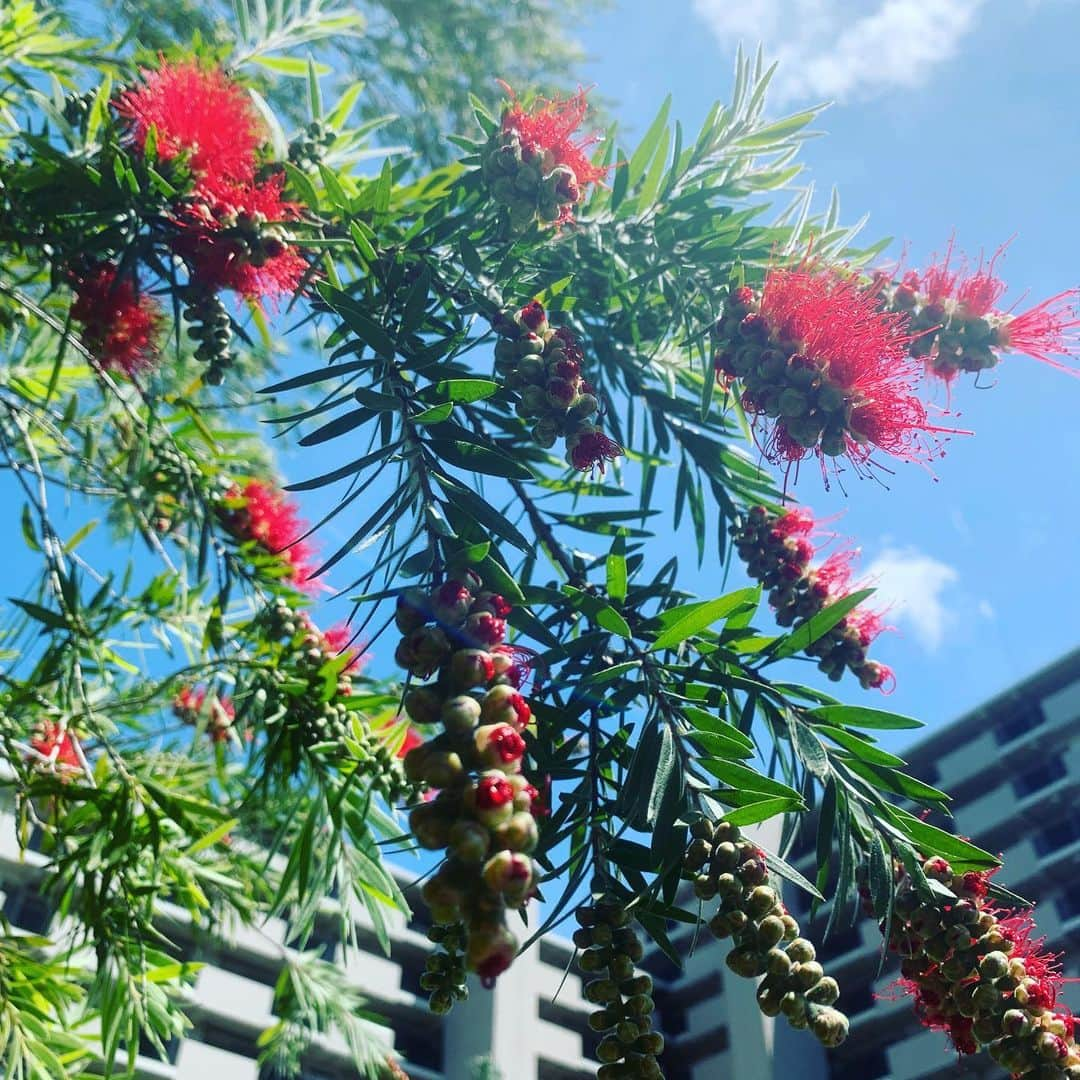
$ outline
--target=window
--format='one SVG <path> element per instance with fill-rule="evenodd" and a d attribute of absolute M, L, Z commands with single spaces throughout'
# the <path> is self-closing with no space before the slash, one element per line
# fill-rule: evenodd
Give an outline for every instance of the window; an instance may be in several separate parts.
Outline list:
<path fill-rule="evenodd" d="M 26 885 L 13 888 L 7 894 L 3 903 L 3 914 L 10 922 L 19 928 L 34 934 L 47 935 L 51 924 L 53 911 L 51 905 L 35 886 Z"/>
<path fill-rule="evenodd" d="M 996 740 L 1001 746 L 1018 738 L 1042 724 L 1044 719 L 1040 706 L 1035 703 L 1029 703 L 1017 707 L 1016 711 L 998 724 L 995 733 Z"/>
<path fill-rule="evenodd" d="M 861 1080 L 877 1080 L 888 1076 L 890 1070 L 886 1053 L 882 1050 L 878 1049 L 853 1059 L 838 1060 L 834 1057 L 830 1060 L 831 1070 L 831 1076 L 837 1080 L 848 1080 L 848 1078 L 857 1077 Z"/>
<path fill-rule="evenodd" d="M 1069 892 L 1063 893 L 1056 898 L 1055 903 L 1060 917 L 1064 920 L 1068 920 L 1080 915 L 1080 893 L 1074 890 L 1070 890 Z"/>
<path fill-rule="evenodd" d="M 1045 759 L 1040 765 L 1023 774 L 1013 781 L 1014 790 L 1019 798 L 1023 798 L 1049 786 L 1066 775 L 1066 767 L 1060 758 L 1054 757 Z"/>
<path fill-rule="evenodd" d="M 1074 812 L 1062 820 L 1045 827 L 1034 834 L 1033 838 L 1033 845 L 1039 855 L 1048 855 L 1080 839 L 1080 813 Z"/>
<path fill-rule="evenodd" d="M 407 1073 L 409 1063 L 441 1073 L 443 1067 L 443 1042 L 441 1033 L 418 1029 L 416 1025 L 402 1025 L 395 1029 L 395 1050 L 405 1059 L 404 1067 Z"/>

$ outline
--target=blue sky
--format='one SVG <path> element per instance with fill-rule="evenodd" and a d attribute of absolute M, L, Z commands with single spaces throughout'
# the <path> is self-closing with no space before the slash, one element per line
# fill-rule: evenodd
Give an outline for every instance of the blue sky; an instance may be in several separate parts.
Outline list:
<path fill-rule="evenodd" d="M 865 239 L 894 236 L 893 256 L 907 243 L 913 265 L 942 249 L 954 229 L 959 246 L 977 256 L 1016 235 L 1000 270 L 1011 287 L 1006 304 L 1026 296 L 1033 302 L 1080 283 L 1077 177 L 1080 160 L 1080 71 L 1075 56 L 1080 7 L 1074 0 L 759 0 L 749 5 L 717 0 L 672 0 L 663 4 L 623 1 L 589 20 L 577 34 L 590 56 L 586 72 L 631 137 L 640 135 L 666 93 L 674 93 L 674 115 L 694 129 L 714 99 L 728 99 L 735 46 L 765 44 L 767 58 L 780 60 L 769 111 L 778 115 L 827 100 L 834 102 L 816 124 L 827 136 L 810 142 L 802 158 L 823 202 L 836 184 L 848 222 L 870 213 Z M 958 380 L 952 397 L 958 425 L 977 434 L 951 441 L 933 479 L 917 466 L 901 466 L 887 488 L 858 480 L 826 494 L 812 469 L 800 479 L 795 494 L 820 513 L 846 512 L 837 527 L 863 547 L 862 565 L 876 573 L 899 632 L 879 638 L 874 654 L 897 669 L 898 690 L 880 704 L 936 724 L 955 716 L 1075 646 L 1080 595 L 1076 534 L 1080 518 L 1074 494 L 1080 468 L 1080 381 L 1023 357 L 1009 357 L 996 371 L 997 385 L 985 392 Z M 854 701 L 861 692 L 845 680 L 839 694 Z"/>

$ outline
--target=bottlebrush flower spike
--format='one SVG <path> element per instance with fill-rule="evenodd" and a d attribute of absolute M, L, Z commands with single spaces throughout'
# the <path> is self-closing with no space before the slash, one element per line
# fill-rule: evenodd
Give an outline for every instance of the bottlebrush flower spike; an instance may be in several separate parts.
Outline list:
<path fill-rule="evenodd" d="M 217 190 L 221 184 L 252 181 L 254 175 L 257 149 L 264 140 L 264 127 L 248 93 L 217 68 L 204 68 L 194 61 L 171 65 L 163 60 L 157 71 L 143 70 L 141 85 L 119 96 L 116 108 L 130 122 L 132 139 L 137 149 L 143 151 L 151 127 L 155 130 L 158 159 L 168 161 L 187 152 L 192 172 L 202 190 Z"/>
<path fill-rule="evenodd" d="M 75 299 L 71 307 L 71 318 L 82 325 L 80 338 L 87 349 L 104 368 L 132 376 L 152 368 L 157 363 L 159 338 L 163 319 L 160 307 L 152 297 L 138 292 L 132 276 L 118 277 L 117 268 L 109 264 L 102 264 L 74 278 Z"/>
<path fill-rule="evenodd" d="M 738 555 L 746 562 L 748 574 L 769 590 L 769 600 L 779 624 L 786 627 L 807 619 L 850 595 L 854 561 L 858 552 L 844 548 L 836 550 L 815 567 L 811 559 L 837 535 L 824 531 L 808 509 L 799 506 L 775 515 L 759 505 L 751 510 L 744 523 L 731 529 Z M 881 632 L 888 629 L 880 614 L 858 604 L 832 628 L 805 648 L 806 653 L 818 661 L 818 666 L 830 679 L 838 680 L 846 669 L 856 676 L 862 686 L 889 692 L 895 683 L 893 672 L 885 665 L 867 658 L 866 650 Z"/>
<path fill-rule="evenodd" d="M 925 360 L 928 373 L 948 383 L 962 371 L 974 373 L 995 367 L 1006 353 L 1020 353 L 1079 377 L 1080 369 L 1071 367 L 1054 357 L 1075 355 L 1080 338 L 1076 304 L 1080 296 L 1080 289 L 1066 290 L 1022 312 L 1005 311 L 998 307 L 1008 287 L 995 273 L 995 266 L 1006 250 L 1006 244 L 999 248 L 985 266 L 981 260 L 972 272 L 961 256 L 958 266 L 953 265 L 953 244 L 951 240 L 944 255 L 923 271 L 906 273 L 900 284 L 884 291 L 886 305 L 891 311 L 910 311 L 914 335 L 909 345 L 912 354 Z"/>
<path fill-rule="evenodd" d="M 49 766 L 55 769 L 81 771 L 82 766 L 76 748 L 74 735 L 57 723 L 48 720 L 41 723 L 30 740 L 30 748 L 43 758 L 48 759 Z M 30 762 L 40 766 L 46 766 L 46 762 L 34 757 Z"/>
<path fill-rule="evenodd" d="M 207 729 L 213 741 L 220 742 L 227 740 L 236 716 L 236 709 L 231 699 L 226 695 L 208 695 L 207 687 L 200 685 L 183 687 L 173 699 L 173 713 L 186 723 L 194 725 L 198 723 L 205 710 Z"/>
<path fill-rule="evenodd" d="M 876 449 L 903 460 L 925 462 L 942 453 L 939 436 L 949 431 L 932 423 L 916 392 L 922 375 L 919 362 L 908 352 L 912 339 L 905 314 L 882 311 L 878 302 L 852 275 L 806 263 L 794 269 L 772 269 L 759 295 L 745 287 L 733 290 L 726 299 L 724 314 L 713 329 L 717 377 L 742 380 L 742 403 L 763 436 L 763 452 L 771 462 L 790 466 L 816 455 L 825 469 L 825 459 L 846 456 L 860 474 L 867 472 Z"/>
<path fill-rule="evenodd" d="M 492 323 L 501 338 L 494 349 L 496 366 L 507 387 L 519 392 L 515 410 L 520 418 L 533 421 L 532 436 L 545 449 L 552 447 L 561 436 L 566 439 L 566 462 L 574 468 L 586 472 L 598 468 L 603 475 L 607 463 L 624 454 L 621 446 L 601 431 L 594 421 L 600 410 L 600 404 L 591 386 L 582 376 L 584 352 L 576 336 L 567 327 L 551 328 L 542 305 L 535 299 L 511 315 L 498 315 Z"/>
<path fill-rule="evenodd" d="M 299 218 L 299 205 L 282 198 L 284 175 L 277 174 L 260 183 L 223 185 L 211 196 L 188 207 L 180 219 L 180 231 L 173 246 L 189 265 L 192 284 L 204 290 L 231 289 L 250 299 L 275 301 L 296 292 L 308 269 L 307 262 L 292 245 L 284 224 Z"/>
<path fill-rule="evenodd" d="M 1029 914 L 998 908 L 988 897 L 988 880 L 993 870 L 955 874 L 947 861 L 939 857 L 925 860 L 922 873 L 954 894 L 920 891 L 900 866 L 895 867 L 898 879 L 889 927 L 888 948 L 902 957 L 898 989 L 914 998 L 916 1012 L 923 1026 L 946 1032 L 960 1055 L 971 1055 L 986 1047 L 992 1059 L 1014 1076 L 1080 1078 L 1080 1048 L 1076 1044 L 1074 1016 L 1058 1001 L 1063 982 L 1059 957 L 1043 951 L 1043 939 L 1034 939 L 1034 923 Z M 870 889 L 864 884 L 859 887 L 867 907 Z"/>
<path fill-rule="evenodd" d="M 403 636 L 395 654 L 399 663 L 419 678 L 436 677 L 424 686 L 415 686 L 405 695 L 404 708 L 413 721 L 426 726 L 439 722 L 443 730 L 410 748 L 403 761 L 407 777 L 440 792 L 410 811 L 409 826 L 421 848 L 446 851 L 446 858 L 421 890 L 439 932 L 433 940 L 445 943 L 447 933 L 464 946 L 464 961 L 457 976 L 448 978 L 449 967 L 442 959 L 425 974 L 422 985 L 432 993 L 431 1008 L 443 1014 L 464 994 L 463 983 L 466 965 L 488 986 L 512 961 L 518 946 L 506 926 L 508 910 L 524 907 L 532 894 L 535 876 L 530 855 L 539 841 L 534 814 L 539 808 L 539 795 L 522 771 L 532 711 L 517 689 L 528 669 L 530 653 L 502 643 L 512 606 L 503 596 L 484 589 L 482 580 L 469 569 L 426 592 L 410 590 L 399 597 L 394 619 Z M 429 657 L 420 657 L 426 642 L 439 644 Z M 479 627 L 483 626 L 482 647 L 476 647 Z"/>
<path fill-rule="evenodd" d="M 225 513 L 226 525 L 239 541 L 254 541 L 271 553 L 279 556 L 289 567 L 288 580 L 307 592 L 319 587 L 311 578 L 315 551 L 312 545 L 298 538 L 307 530 L 307 522 L 300 518 L 297 507 L 280 490 L 262 481 L 251 480 L 242 488 L 234 485 L 226 497 L 229 502 L 240 502 L 239 508 Z"/>
<path fill-rule="evenodd" d="M 510 103 L 504 111 L 499 130 L 492 135 L 482 155 L 483 174 L 495 199 L 507 207 L 512 228 L 525 228 L 538 216 L 541 221 L 560 225 L 572 221 L 574 209 L 583 199 L 585 186 L 600 182 L 609 170 L 591 163 L 587 151 L 601 139 L 599 135 L 577 138 L 577 132 L 588 110 L 587 93 L 583 88 L 569 98 L 538 99 L 526 110 L 507 83 L 500 83 L 510 97 Z"/>

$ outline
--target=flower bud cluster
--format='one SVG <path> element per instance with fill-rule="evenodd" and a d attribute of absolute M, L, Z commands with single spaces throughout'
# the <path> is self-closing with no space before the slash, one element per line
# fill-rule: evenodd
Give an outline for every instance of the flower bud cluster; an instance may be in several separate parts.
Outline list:
<path fill-rule="evenodd" d="M 574 134 L 588 112 L 584 90 L 567 99 L 539 99 L 529 111 L 516 101 L 504 111 L 500 125 L 480 151 L 482 176 L 494 200 L 505 207 L 511 230 L 522 231 L 538 219 L 545 224 L 562 224 L 573 220 L 573 210 L 582 200 L 585 187 L 602 179 L 607 170 L 590 162 L 585 152 L 596 138 L 575 139 Z"/>
<path fill-rule="evenodd" d="M 532 436 L 541 447 L 549 450 L 560 437 L 566 439 L 566 462 L 574 468 L 586 472 L 598 465 L 602 472 L 606 463 L 621 455 L 621 447 L 601 431 L 593 420 L 599 410 L 599 403 L 590 385 L 582 376 L 583 352 L 574 335 L 565 328 L 554 329 L 550 326 L 543 305 L 534 300 L 510 317 L 498 320 L 496 328 L 501 337 L 495 348 L 496 367 L 504 377 L 505 385 L 519 394 L 516 410 L 521 419 L 533 421 Z"/>
<path fill-rule="evenodd" d="M 352 695 L 352 673 L 359 660 L 351 650 L 340 651 L 315 624 L 307 612 L 292 608 L 284 598 L 277 598 L 261 617 L 268 637 L 282 646 L 282 656 L 277 672 L 284 677 L 282 681 L 275 680 L 265 707 L 267 718 L 280 711 L 285 722 L 296 729 L 303 745 L 309 748 L 325 744 L 339 744 L 352 733 L 351 711 L 343 701 Z M 332 691 L 328 696 L 323 690 L 332 678 Z"/>
<path fill-rule="evenodd" d="M 284 598 L 278 598 L 258 616 L 265 637 L 277 646 L 276 666 L 259 678 L 254 700 L 258 701 L 260 718 L 266 726 L 283 725 L 295 738 L 296 750 L 317 751 L 321 756 L 338 757 L 351 753 L 357 772 L 366 776 L 373 790 L 392 803 L 411 802 L 417 795 L 418 785 L 406 777 L 403 761 L 393 753 L 383 731 L 371 728 L 364 717 L 351 702 L 354 690 L 354 678 L 364 658 L 348 645 L 349 633 L 346 626 L 336 626 L 324 631 L 315 625 L 308 612 L 293 608 Z"/>
<path fill-rule="evenodd" d="M 876 450 L 906 461 L 926 462 L 942 453 L 941 435 L 952 432 L 931 422 L 920 396 L 923 366 L 909 354 L 910 335 L 904 315 L 883 310 L 859 279 L 842 268 L 823 266 L 809 260 L 792 269 L 770 268 L 759 292 L 744 285 L 727 292 L 721 317 L 712 329 L 717 379 L 742 383 L 742 406 L 751 419 L 767 460 L 790 467 L 815 456 L 825 474 L 828 460 L 837 471 L 844 456 L 859 475 L 870 475 Z"/>
<path fill-rule="evenodd" d="M 448 924 L 436 924 L 429 929 L 428 938 L 438 947 L 427 958 L 420 982 L 422 988 L 430 993 L 429 1008 L 437 1015 L 446 1015 L 456 1001 L 468 999 L 464 951 L 466 944 L 466 932 L 463 923 Z"/>
<path fill-rule="evenodd" d="M 719 898 L 719 908 L 706 925 L 717 939 L 733 938 L 733 946 L 726 959 L 728 968 L 744 978 L 764 977 L 757 990 L 758 1006 L 766 1016 L 784 1015 L 793 1028 L 810 1030 L 823 1045 L 834 1048 L 846 1039 L 849 1019 L 834 1006 L 840 994 L 836 980 L 826 975 L 811 942 L 799 935 L 799 924 L 786 910 L 777 891 L 769 885 L 765 854 L 729 823 L 700 820 L 691 827 L 692 840 L 685 857 L 684 874 L 692 878 L 695 894 L 704 902 Z"/>
<path fill-rule="evenodd" d="M 651 995 L 653 983 L 649 975 L 636 973 L 635 965 L 644 957 L 644 947 L 633 927 L 626 907 L 614 898 L 604 897 L 595 904 L 581 907 L 575 913 L 580 926 L 573 936 L 574 944 L 579 948 L 578 965 L 582 975 L 591 977 L 582 987 L 586 1001 L 601 1007 L 589 1017 L 589 1028 L 603 1035 L 596 1052 L 599 1061 L 598 1080 L 655 1080 L 663 1075 L 657 1058 L 664 1048 L 664 1036 L 652 1030 L 653 999 Z"/>
<path fill-rule="evenodd" d="M 297 135 L 288 144 L 288 158 L 291 163 L 302 168 L 315 167 L 322 161 L 325 151 L 334 143 L 336 136 L 321 120 L 313 120 Z"/>
<path fill-rule="evenodd" d="M 215 743 L 229 740 L 236 717 L 236 707 L 227 695 L 210 693 L 207 687 L 202 685 L 190 685 L 182 688 L 175 696 L 172 705 L 174 715 L 185 723 L 195 726 L 202 725 Z"/>
<path fill-rule="evenodd" d="M 769 601 L 778 624 L 785 627 L 813 616 L 848 593 L 853 551 L 838 551 L 816 566 L 811 563 L 817 549 L 809 537 L 817 527 L 812 515 L 804 508 L 793 508 L 774 515 L 761 506 L 753 507 L 743 522 L 732 526 L 731 532 L 740 557 L 745 561 L 749 575 L 769 590 Z M 884 626 L 878 615 L 857 607 L 804 649 L 817 660 L 819 668 L 832 680 L 839 680 L 847 670 L 857 677 L 863 688 L 886 688 L 894 681 L 890 667 L 868 658 L 867 649 Z"/>
<path fill-rule="evenodd" d="M 1004 253 L 1003 245 L 985 266 L 981 259 L 973 271 L 962 255 L 954 265 L 952 241 L 943 256 L 921 271 L 907 271 L 897 283 L 889 272 L 880 271 L 874 274 L 866 288 L 884 311 L 907 316 L 912 334 L 908 351 L 925 362 L 927 373 L 948 383 L 961 372 L 975 373 L 995 367 L 1006 352 L 1021 353 L 1076 375 L 1077 371 L 1053 357 L 1076 355 L 1079 323 L 1076 307 L 1079 290 L 1068 290 L 1022 311 L 999 307 L 1008 286 L 995 274 L 995 265 Z"/>
<path fill-rule="evenodd" d="M 441 724 L 442 732 L 411 750 L 404 759 L 407 777 L 439 791 L 435 798 L 412 808 L 409 826 L 419 845 L 430 850 L 446 849 L 446 860 L 421 889 L 437 925 L 464 924 L 465 963 L 488 986 L 512 963 L 518 943 L 506 924 L 507 910 L 523 907 L 533 893 L 535 872 L 530 854 L 539 840 L 534 814 L 539 795 L 521 771 L 531 710 L 518 690 L 525 674 L 521 651 L 503 644 L 511 605 L 500 595 L 484 590 L 480 578 L 468 571 L 461 580 L 448 580 L 429 594 L 414 589 L 399 598 L 395 619 L 403 635 L 394 657 L 415 679 L 434 679 L 407 692 L 403 706 L 412 720 L 423 726 Z"/>
<path fill-rule="evenodd" d="M 234 358 L 230 350 L 232 335 L 231 321 L 223 302 L 217 293 L 201 286 L 191 285 L 184 289 L 181 294 L 184 304 L 182 319 L 188 323 L 187 336 L 196 344 L 195 359 L 208 365 L 204 381 L 211 385 L 222 385 L 226 371 L 233 362 Z"/>
<path fill-rule="evenodd" d="M 852 422 L 857 396 L 829 378 L 828 365 L 816 357 L 799 351 L 799 342 L 778 338 L 761 310 L 761 295 L 744 285 L 729 292 L 725 300 L 723 314 L 713 327 L 714 363 L 718 378 L 739 379 L 743 387 L 742 404 L 748 413 L 777 421 L 789 439 L 804 450 L 817 450 L 830 458 L 846 454 L 849 439 L 865 442 L 865 437 Z"/>
<path fill-rule="evenodd" d="M 913 338 L 909 346 L 911 354 L 925 361 L 930 372 L 948 382 L 960 372 L 976 373 L 995 367 L 1000 359 L 996 351 L 1001 345 L 999 328 L 991 313 L 977 315 L 966 307 L 945 299 L 932 299 L 920 290 L 920 275 L 913 271 L 904 275 L 900 283 L 882 287 L 880 295 L 884 310 L 903 313 L 908 316 Z"/>
<path fill-rule="evenodd" d="M 1075 1041 L 1073 1016 L 1057 999 L 1063 982 L 1056 957 L 1041 951 L 1041 940 L 1031 940 L 1034 924 L 1028 915 L 997 909 L 988 898 L 988 872 L 954 873 L 946 859 L 932 856 L 921 867 L 936 890 L 920 890 L 902 868 L 897 868 L 898 879 L 890 928 L 889 948 L 901 957 L 901 988 L 913 997 L 920 1020 L 926 1027 L 946 1031 L 958 1052 L 966 1056 L 987 1047 L 992 1058 L 1014 1076 L 1038 1080 L 1080 1080 L 1080 1049 Z"/>

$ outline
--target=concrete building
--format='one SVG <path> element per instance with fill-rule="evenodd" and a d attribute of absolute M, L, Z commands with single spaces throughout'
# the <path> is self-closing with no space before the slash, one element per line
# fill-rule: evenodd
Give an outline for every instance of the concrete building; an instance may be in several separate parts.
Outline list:
<path fill-rule="evenodd" d="M 989 850 L 1004 853 L 1008 887 L 1041 900 L 1036 917 L 1051 949 L 1065 953 L 1066 976 L 1080 976 L 1080 887 L 1080 812 L 1080 656 L 1080 649 L 914 745 L 905 755 L 914 774 L 949 791 L 954 797 L 955 828 Z M 668 1080 L 921 1080 L 1002 1075 L 982 1056 L 959 1063 L 941 1034 L 921 1029 L 907 1000 L 889 1000 L 895 967 L 877 973 L 881 938 L 871 920 L 838 929 L 818 950 L 828 970 L 843 986 L 841 1005 L 852 1019 L 849 1040 L 827 1056 L 809 1034 L 762 1017 L 755 1003 L 753 982 L 732 976 L 722 961 L 727 947 L 689 928 L 673 936 L 677 951 L 688 958 L 681 971 L 655 949 L 641 963 L 656 980 L 657 1023 L 668 1039 L 663 1062 Z M 343 959 L 371 1009 L 391 1025 L 373 1030 L 414 1080 L 477 1080 L 477 1061 L 489 1058 L 502 1080 L 590 1080 L 595 1074 L 592 1034 L 570 943 L 552 934 L 519 958 L 491 993 L 478 988 L 444 1019 L 431 1015 L 419 983 L 428 951 L 422 904 L 416 901 L 417 919 L 391 921 L 392 956 L 383 957 L 370 926 L 358 925 L 359 949 Z M 169 1062 L 140 1059 L 143 1080 L 260 1080 L 255 1039 L 272 1024 L 273 987 L 285 955 L 288 927 L 279 920 L 212 946 L 196 942 L 182 910 L 165 911 L 165 928 L 191 959 L 204 961 L 188 1010 L 195 1028 L 170 1048 Z M 44 932 L 52 917 L 37 890 L 42 858 L 17 851 L 11 827 L 0 829 L 0 877 L 4 913 L 14 926 Z M 356 1076 L 343 1042 L 328 1037 L 313 1046 L 305 1080 L 340 1080 Z M 792 892 L 786 897 L 811 938 L 820 942 L 826 914 L 806 924 L 807 898 Z M 308 944 L 334 959 L 338 948 L 331 901 L 327 901 L 327 933 Z M 1066 1002 L 1080 1012 L 1080 984 L 1067 987 Z M 810 870 L 810 855 L 796 864 Z"/>

